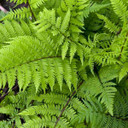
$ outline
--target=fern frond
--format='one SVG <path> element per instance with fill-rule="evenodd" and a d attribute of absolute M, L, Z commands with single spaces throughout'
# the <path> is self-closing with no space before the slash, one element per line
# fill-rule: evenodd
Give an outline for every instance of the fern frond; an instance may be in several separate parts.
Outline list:
<path fill-rule="evenodd" d="M 105 27 L 106 28 L 111 32 L 115 33 L 116 34 L 119 30 L 119 28 L 115 25 L 106 17 L 102 15 L 98 14 L 97 13 L 98 18 L 102 20 L 104 20 L 105 24 L 104 28 Z"/>
<path fill-rule="evenodd" d="M 91 13 L 96 12 L 97 12 L 102 9 L 110 6 L 110 4 L 106 4 L 100 3 L 102 4 L 95 3 L 92 5 L 91 6 L 89 9 L 89 10 Z"/>
<path fill-rule="evenodd" d="M 127 62 L 127 56 L 128 58 L 127 53 L 128 44 L 127 35 L 127 26 L 126 28 L 127 24 L 125 23 L 124 22 L 122 30 L 120 34 L 120 36 L 116 37 L 118 36 L 113 37 L 115 38 L 113 39 L 110 47 L 112 51 L 118 55 L 118 57 L 117 55 L 119 62 L 120 60 L 120 64 L 122 64 L 126 62 Z"/>
<path fill-rule="evenodd" d="M 39 87 L 41 83 L 42 84 L 42 88 L 45 90 L 47 86 L 48 82 L 52 90 L 55 84 L 55 82 L 56 78 L 60 86 L 61 91 L 62 90 L 63 80 L 63 78 L 66 82 L 70 90 L 71 90 L 71 85 L 72 83 L 76 89 L 77 83 L 77 72 L 75 59 L 70 65 L 70 63 L 67 58 L 67 60 L 62 61 L 60 57 L 56 56 L 47 56 L 47 50 L 45 53 L 42 49 L 45 45 L 42 43 L 37 39 L 30 37 L 22 37 L 12 41 L 11 45 L 7 46 L 6 47 L 6 48 L 1 50 L 1 60 L 0 62 L 1 66 L 0 71 L 1 69 L 1 77 L 3 85 L 8 81 L 10 89 L 14 84 L 17 76 L 20 89 L 24 88 L 24 89 L 29 85 L 27 84 L 31 83 L 33 79 L 37 91 Z M 23 60 L 19 57 L 23 56 Z M 28 49 L 31 48 L 31 51 Z M 3 76 L 4 74 L 4 78 L 3 80 Z M 75 79 L 72 77 L 76 77 Z M 8 63 L 5 62 L 8 61 Z M 28 42 L 27 44 L 25 43 Z"/>
<path fill-rule="evenodd" d="M 56 121 L 56 117 L 54 115 L 53 117 L 49 116 L 45 116 L 40 118 L 36 116 L 34 117 L 30 120 L 28 121 L 20 127 L 18 128 L 23 128 L 27 127 L 28 128 L 34 128 L 37 127 L 35 128 L 44 127 L 48 127 L 53 128 Z M 61 118 L 58 124 L 57 123 L 57 127 L 64 128 L 68 128 L 69 126 L 69 122 L 66 121 L 68 120 Z"/>
<path fill-rule="evenodd" d="M 49 94 L 41 95 L 37 97 L 35 97 L 35 101 L 36 100 L 40 102 L 43 101 L 47 103 L 48 104 L 54 104 L 52 103 L 56 104 L 65 105 L 68 97 L 66 95 L 58 94 L 51 93 Z"/>
<path fill-rule="evenodd" d="M 31 7 L 36 9 L 37 8 L 44 4 L 47 0 L 31 0 L 33 1 L 29 1 L 29 3 Z"/>
<path fill-rule="evenodd" d="M 110 0 L 116 14 L 120 17 L 122 21 L 126 21 L 126 20 L 128 16 L 127 6 L 124 4 L 122 0 Z"/>
<path fill-rule="evenodd" d="M 117 90 L 115 87 L 116 84 L 110 81 L 111 80 L 117 77 L 118 77 L 118 73 L 119 69 L 117 67 L 111 66 L 110 67 L 106 67 L 102 68 L 101 69 L 99 72 L 99 76 L 96 76 L 90 77 L 86 83 L 83 83 L 86 85 L 82 87 L 80 93 L 79 91 L 80 96 L 87 97 L 85 96 L 90 95 L 96 97 L 98 96 L 98 100 L 102 103 L 104 103 L 110 114 L 113 115 L 113 107 L 115 94 Z M 111 71 L 115 71 L 116 72 L 111 72 Z"/>
<path fill-rule="evenodd" d="M 19 19 L 20 20 L 25 19 L 27 16 L 27 18 L 32 16 L 32 15 L 29 8 L 22 7 L 22 8 L 14 10 L 15 11 L 10 11 L 6 16 L 1 19 L 2 21 L 7 20 Z"/>
<path fill-rule="evenodd" d="M 0 43 L 5 43 L 6 44 L 10 42 L 7 42 L 11 40 L 11 38 L 12 38 L 20 36 L 28 35 L 32 35 L 32 32 L 34 35 L 32 28 L 31 29 L 30 25 L 23 21 L 20 22 L 22 23 L 19 23 L 13 20 L 14 21 L 8 22 L 10 21 L 4 21 L 4 24 L 0 24 Z"/>
<path fill-rule="evenodd" d="M 128 62 L 124 63 L 119 73 L 119 81 L 120 81 L 127 75 L 128 69 Z"/>
<path fill-rule="evenodd" d="M 89 125 L 93 128 L 97 127 L 100 128 L 106 127 L 111 128 L 115 128 L 119 127 L 126 128 L 128 126 L 128 122 L 124 120 L 118 119 L 118 117 L 113 116 L 115 117 L 113 117 L 104 113 L 105 109 L 103 105 L 98 102 L 97 100 L 93 100 L 89 99 L 89 101 L 84 101 L 84 102 L 87 107 L 87 109 L 85 109 L 86 120 L 88 124 L 89 123 L 91 124 Z"/>
<path fill-rule="evenodd" d="M 26 116 L 33 116 L 40 115 L 42 117 L 46 117 L 46 118 L 51 116 L 52 118 L 55 114 L 58 118 L 60 114 L 63 109 L 63 108 L 67 102 L 67 97 L 68 99 L 67 95 L 58 94 L 52 93 L 49 94 L 44 95 L 46 94 L 44 94 L 39 96 L 40 97 L 35 97 L 35 101 L 36 100 L 39 102 L 44 102 L 44 104 L 43 105 L 33 106 L 30 107 L 25 110 L 24 110 L 18 114 L 20 115 L 20 116 L 24 118 Z M 69 126 L 75 126 L 76 122 L 81 122 L 79 121 L 83 122 L 85 118 L 85 115 L 83 115 L 83 111 L 85 108 L 81 101 L 79 99 L 75 98 L 73 98 L 68 106 L 63 113 L 61 119 L 60 117 L 60 122 L 58 122 L 57 126 L 57 128 L 60 123 L 62 118 L 63 119 L 68 123 L 69 120 L 70 122 Z M 51 123 L 54 121 L 50 120 L 49 123 Z M 77 111 L 78 117 L 76 114 L 76 109 Z M 54 124 L 56 122 L 55 120 Z M 26 125 L 26 124 L 27 123 L 23 124 Z M 54 125 L 53 123 L 53 125 L 52 128 Z"/>
<path fill-rule="evenodd" d="M 11 123 L 8 121 L 0 121 L 0 127 L 8 128 L 11 127 Z"/>
<path fill-rule="evenodd" d="M 91 12 L 92 13 L 97 12 L 104 8 L 108 7 L 110 4 L 101 4 L 103 3 L 99 4 L 96 3 L 92 4 L 91 4 L 86 8 L 85 9 L 83 12 L 84 17 L 87 18 Z"/>
<path fill-rule="evenodd" d="M 6 106 L 0 107 L 0 113 L 7 114 L 9 114 L 14 113 L 15 109 L 13 105 L 10 105 Z"/>
<path fill-rule="evenodd" d="M 124 118 L 124 120 L 128 118 L 127 111 L 128 113 L 127 107 L 128 109 L 128 104 L 127 97 L 128 99 L 128 94 L 124 95 L 124 96 L 120 93 L 118 92 L 115 97 L 115 101 L 113 102 L 115 102 L 114 109 L 114 113 L 116 117 L 120 117 L 123 121 Z"/>
<path fill-rule="evenodd" d="M 74 23 L 74 19 L 71 19 L 70 16 L 70 10 L 67 11 L 63 20 L 62 19 L 61 17 L 56 18 L 55 10 L 50 11 L 46 9 L 45 9 L 43 13 L 41 15 L 41 20 L 39 20 L 33 24 L 39 24 L 36 26 L 35 27 L 39 33 L 43 31 L 43 32 L 45 31 L 49 31 L 47 32 L 51 31 L 52 35 L 53 33 L 54 38 L 53 42 L 54 46 L 55 49 L 59 49 L 60 46 L 62 49 L 62 59 L 64 59 L 68 53 L 68 52 L 70 48 L 70 54 L 69 52 L 70 58 L 70 62 L 71 62 L 73 58 L 76 53 L 80 56 L 82 62 L 83 60 L 83 54 L 84 56 L 83 52 L 86 51 L 84 47 L 78 42 L 79 38 L 78 34 L 75 34 L 76 32 L 73 34 L 71 35 L 74 36 L 70 38 L 69 35 L 70 35 L 70 31 L 67 28 L 72 28 L 72 25 L 71 27 L 69 26 L 70 24 L 70 18 Z M 77 32 L 78 33 L 81 31 Z M 57 25 L 56 23 L 57 21 Z M 58 50 L 57 51 L 58 53 Z"/>
<path fill-rule="evenodd" d="M 56 105 L 42 105 L 40 106 L 39 104 L 38 106 L 34 106 L 30 107 L 23 111 L 18 114 L 21 116 L 27 116 L 38 115 L 38 114 L 46 116 L 44 115 L 48 116 L 46 115 L 52 115 L 50 116 L 54 115 L 59 116 L 59 113 L 60 115 L 62 108 L 63 110 L 63 106 L 58 105 L 54 106 Z M 73 119 L 75 114 L 76 114 L 74 110 L 75 109 L 69 108 L 67 108 L 64 112 L 62 116 L 66 117 L 66 119 L 67 117 L 69 121 L 72 117 Z"/>

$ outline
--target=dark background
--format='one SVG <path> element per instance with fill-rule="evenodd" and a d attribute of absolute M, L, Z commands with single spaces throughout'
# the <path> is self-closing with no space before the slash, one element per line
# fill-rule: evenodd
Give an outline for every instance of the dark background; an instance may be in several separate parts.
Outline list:
<path fill-rule="evenodd" d="M 7 10 L 9 11 L 11 8 L 13 10 L 19 8 L 24 7 L 28 6 L 24 4 L 24 3 L 20 5 L 17 6 L 16 7 L 14 2 L 10 2 L 7 0 L 0 0 L 0 4 Z"/>

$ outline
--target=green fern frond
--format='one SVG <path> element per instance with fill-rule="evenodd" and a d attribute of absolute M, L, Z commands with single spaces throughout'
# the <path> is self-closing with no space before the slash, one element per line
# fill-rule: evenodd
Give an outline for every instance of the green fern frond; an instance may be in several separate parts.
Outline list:
<path fill-rule="evenodd" d="M 86 117 L 87 124 L 88 123 L 90 123 L 91 128 L 95 128 L 96 127 L 101 128 L 105 127 L 110 128 L 115 128 L 119 127 L 126 128 L 128 126 L 128 122 L 124 120 L 118 119 L 118 117 L 116 117 L 116 115 L 113 117 L 104 113 L 105 109 L 103 105 L 101 105 L 98 101 L 89 99 L 89 101 L 84 101 L 84 102 L 87 107 L 87 109 L 85 109 Z"/>
<path fill-rule="evenodd" d="M 7 42 L 11 40 L 11 38 L 12 38 L 20 36 L 29 35 L 30 35 L 34 34 L 32 29 L 29 24 L 28 24 L 25 22 L 21 20 L 21 23 L 19 23 L 13 20 L 14 21 L 8 22 L 10 21 L 4 21 L 4 24 L 0 24 L 0 29 L 1 27 L 0 32 L 0 43 L 5 43 L 6 44 L 10 42 Z"/>
<path fill-rule="evenodd" d="M 128 107 L 128 100 L 127 102 L 128 95 L 127 94 L 123 96 L 122 94 L 118 92 L 115 97 L 115 101 L 113 102 L 115 102 L 114 109 L 114 113 L 116 117 L 120 117 L 123 121 L 124 118 L 124 120 L 128 118 L 128 115 L 126 113 L 128 112 L 127 107 L 128 109 L 127 105 Z"/>
<path fill-rule="evenodd" d="M 116 34 L 119 30 L 119 28 L 115 25 L 106 17 L 102 15 L 98 14 L 97 13 L 98 18 L 102 20 L 104 20 L 105 24 L 104 28 L 105 27 L 106 28 L 111 32 L 115 33 Z"/>
<path fill-rule="evenodd" d="M 109 67 L 100 68 L 102 69 L 99 71 L 99 76 L 95 76 L 89 77 L 88 81 L 85 84 L 84 82 L 85 86 L 82 87 L 80 93 L 79 91 L 80 96 L 85 97 L 88 95 L 90 95 L 96 97 L 98 96 L 99 101 L 102 103 L 104 103 L 110 114 L 113 115 L 113 107 L 115 94 L 117 90 L 115 87 L 116 84 L 110 81 L 111 80 L 117 77 L 118 77 L 118 71 L 119 71 L 118 67 L 111 66 Z M 115 71 L 116 72 L 111 72 L 111 71 Z"/>
<path fill-rule="evenodd" d="M 52 103 L 56 104 L 65 105 L 68 97 L 66 96 L 68 95 L 57 94 L 51 93 L 49 94 L 41 95 L 37 97 L 35 97 L 35 101 L 36 100 L 40 102 L 43 101 L 47 103 L 48 104 L 54 104 Z"/>
<path fill-rule="evenodd" d="M 8 121 L 0 121 L 0 127 L 8 128 L 11 127 L 11 123 Z"/>
<path fill-rule="evenodd" d="M 38 115 L 38 114 L 46 116 L 44 115 L 48 116 L 46 115 L 52 115 L 50 116 L 54 115 L 59 116 L 59 113 L 60 115 L 62 108 L 63 110 L 63 106 L 58 105 L 54 106 L 56 105 L 42 105 L 40 106 L 39 104 L 38 106 L 34 106 L 30 107 L 23 111 L 18 114 L 21 116 L 27 116 Z M 74 110 L 75 109 L 69 108 L 67 108 L 64 112 L 62 116 L 66 117 L 66 119 L 67 117 L 69 121 L 72 117 L 73 119 L 75 114 L 76 114 Z"/>
<path fill-rule="evenodd" d="M 65 62 L 60 59 L 56 58 L 52 59 L 42 60 L 35 62 L 33 62 L 28 64 L 24 64 L 21 66 L 12 67 L 14 68 L 9 70 L 2 73 L 1 74 L 1 78 L 3 87 L 4 87 L 6 82 L 8 82 L 10 90 L 12 88 L 15 83 L 16 77 L 17 76 L 18 81 L 20 89 L 26 89 L 26 88 L 31 82 L 35 82 L 34 83 L 37 91 L 40 85 L 44 90 L 44 92 L 46 88 L 48 83 L 49 83 L 52 91 L 55 84 L 55 82 L 56 78 L 60 86 L 61 91 L 62 89 L 63 84 L 63 79 L 65 80 L 70 90 L 71 90 L 71 84 L 72 82 L 75 88 L 77 87 L 77 78 L 73 79 L 71 75 L 73 73 L 76 77 L 76 69 L 72 69 L 73 70 L 71 73 L 71 69 L 72 66 L 73 68 L 74 64 L 70 67 L 70 65 L 69 61 L 67 61 Z M 58 68 L 61 70 L 56 70 L 56 67 L 58 63 L 60 67 Z M 62 71 L 64 72 L 59 72 Z M 4 74 L 4 78 L 3 76 Z"/>
<path fill-rule="evenodd" d="M 9 114 L 14 113 L 15 109 L 13 105 L 10 105 L 6 106 L 0 107 L 0 113 L 5 114 Z"/>
<path fill-rule="evenodd" d="M 70 10 L 68 10 L 65 16 L 63 22 L 61 17 L 56 18 L 55 14 L 55 10 L 50 11 L 46 9 L 45 9 L 43 13 L 41 15 L 41 20 L 38 20 L 38 21 L 34 23 L 39 25 L 35 26 L 35 27 L 39 33 L 43 31 L 48 31 L 49 33 L 49 28 L 54 37 L 55 38 L 53 44 L 54 42 L 57 43 L 53 45 L 55 45 L 54 48 L 59 49 L 57 48 L 62 47 L 62 59 L 64 59 L 68 53 L 68 49 L 70 48 L 70 62 L 71 62 L 76 52 L 80 57 L 82 62 L 83 57 L 82 50 L 84 53 L 84 47 L 80 46 L 82 45 L 77 42 L 78 39 L 72 40 L 72 38 L 70 39 L 69 35 L 70 31 L 67 28 L 69 27 L 70 17 Z M 75 38 L 79 35 L 75 34 L 74 33 L 73 38 Z M 57 25 L 56 23 L 57 21 Z"/>
<path fill-rule="evenodd" d="M 95 62 L 99 65 L 103 65 L 103 66 L 115 64 L 121 64 L 121 62 L 117 59 L 119 55 L 120 54 L 112 51 L 113 52 L 106 52 L 105 48 L 104 50 L 100 49 L 99 48 L 99 53 L 96 55 L 97 54 L 93 54 L 92 58 L 94 59 L 94 63 Z"/>
<path fill-rule="evenodd" d="M 115 38 L 113 39 L 110 47 L 112 51 L 118 55 L 118 57 L 117 55 L 119 62 L 120 60 L 120 64 L 122 64 L 126 62 L 127 62 L 127 50 L 128 46 L 127 35 L 127 26 L 126 28 L 127 24 L 125 23 L 123 24 L 123 28 L 119 30 L 122 32 L 120 32 L 120 36 L 116 37 L 118 36 L 113 37 Z"/>
<path fill-rule="evenodd" d="M 47 117 L 45 118 L 53 117 L 55 114 L 58 118 L 67 101 L 67 97 L 68 98 L 66 95 L 51 93 L 50 94 L 46 94 L 45 96 L 45 94 L 38 96 L 40 97 L 35 97 L 35 100 L 39 101 L 37 102 L 42 102 L 42 101 L 46 104 L 36 106 L 32 106 L 28 108 L 25 110 L 24 110 L 17 115 L 19 115 L 24 118 L 26 116 L 33 116 L 40 115 L 40 117 Z M 68 123 L 69 120 L 70 122 L 70 123 L 68 127 L 69 128 L 69 126 L 73 126 L 77 123 L 76 122 L 84 121 L 85 117 L 85 115 L 83 115 L 83 111 L 85 108 L 81 101 L 79 99 L 75 98 L 73 98 L 68 106 L 63 113 L 61 118 L 60 117 L 60 121 L 61 123 L 61 119 L 64 119 L 66 122 L 64 123 Z M 57 117 L 55 121 L 49 120 L 49 122 L 47 125 L 51 124 L 50 123 L 54 123 L 52 127 L 50 128 L 54 127 L 55 123 L 57 119 Z M 76 115 L 76 109 L 78 114 L 79 112 L 79 116 Z M 23 126 L 25 125 L 26 127 L 27 123 L 26 122 Z M 59 124 L 60 124 L 59 122 L 57 125 L 57 128 Z M 30 122 L 33 120 L 30 120 L 28 121 L 27 122 L 31 121 Z"/>
<path fill-rule="evenodd" d="M 110 0 L 116 14 L 120 17 L 122 21 L 126 21 L 126 20 L 128 16 L 127 6 L 124 4 L 122 0 Z"/>
<path fill-rule="evenodd" d="M 95 3 L 93 3 L 89 9 L 89 10 L 91 13 L 96 12 L 97 12 L 102 9 L 110 6 L 110 4 L 105 4 L 102 2 L 101 4 Z"/>
<path fill-rule="evenodd" d="M 69 60 L 68 59 L 64 61 L 58 56 L 47 56 L 47 50 L 45 53 L 42 49 L 45 45 L 38 40 L 34 38 L 30 37 L 21 37 L 11 42 L 11 45 L 7 46 L 3 49 L 0 51 L 1 53 L 1 60 L 0 62 L 1 66 L 0 71 L 1 69 L 1 76 L 2 84 L 4 87 L 6 83 L 8 80 L 9 87 L 12 88 L 15 82 L 17 76 L 18 81 L 20 89 L 25 89 L 32 81 L 31 82 L 32 78 L 36 88 L 37 91 L 39 87 L 41 83 L 42 84 L 42 88 L 45 90 L 47 86 L 45 86 L 49 83 L 52 91 L 55 84 L 55 82 L 56 78 L 60 86 L 61 91 L 62 89 L 63 83 L 63 79 L 65 80 L 70 90 L 71 90 L 71 85 L 73 84 L 76 90 L 77 86 L 77 69 L 75 60 L 70 64 Z M 23 60 L 19 57 L 23 56 Z M 28 49 L 31 48 L 31 51 Z M 75 79 L 72 77 L 76 77 Z M 53 52 L 52 55 L 54 55 Z M 8 61 L 8 63 L 5 62 Z M 25 43 L 28 42 L 27 44 Z"/>
<path fill-rule="evenodd" d="M 22 8 L 14 10 L 15 11 L 10 11 L 6 16 L 1 19 L 2 21 L 7 20 L 19 19 L 20 20 L 25 19 L 27 16 L 27 18 L 32 16 L 32 15 L 29 8 L 22 7 Z"/>
<path fill-rule="evenodd" d="M 29 3 L 31 7 L 36 9 L 37 8 L 44 4 L 47 0 L 31 0 L 33 1 L 29 1 Z"/>
<path fill-rule="evenodd" d="M 101 3 L 101 4 L 100 4 L 95 3 L 91 4 L 86 8 L 85 9 L 83 12 L 84 17 L 87 18 L 91 12 L 92 13 L 97 12 L 104 8 L 108 7 L 110 4 L 105 4 Z"/>
<path fill-rule="evenodd" d="M 6 128 L 76 128 L 128 128 L 128 120 L 127 85 L 127 81 L 128 37 L 128 25 L 127 23 L 128 13 L 127 9 L 128 3 L 124 0 L 48 0 L 9 0 L 12 2 L 16 2 L 15 6 L 25 3 L 26 8 L 22 8 L 12 11 L 4 17 L 0 26 L 0 114 L 0 121 L 0 128 Z M 104 29 L 104 22 L 107 29 Z M 109 6 L 110 1 L 113 6 Z"/>
<path fill-rule="evenodd" d="M 44 9 L 43 13 L 40 14 L 41 20 L 36 21 L 34 24 L 38 24 L 40 25 L 34 27 L 39 31 L 37 32 L 40 32 L 45 31 L 50 28 L 54 30 L 54 28 L 57 32 L 57 28 L 58 30 L 60 26 L 62 28 L 60 28 L 62 33 L 66 31 L 69 25 L 70 17 L 70 10 L 68 10 L 63 21 L 61 20 L 60 16 L 59 18 L 56 18 L 55 11 L 54 9 L 50 11 L 46 9 Z M 57 21 L 57 25 L 56 23 Z M 61 24 L 62 21 L 62 25 Z"/>
<path fill-rule="evenodd" d="M 119 73 L 119 81 L 120 81 L 127 75 L 128 69 L 128 62 L 124 63 Z"/>
<path fill-rule="evenodd" d="M 30 128 L 35 128 L 44 127 L 48 127 L 53 128 L 56 121 L 56 117 L 54 115 L 53 117 L 49 116 L 45 116 L 40 118 L 36 116 L 34 117 L 30 120 L 28 121 L 20 127 L 18 128 L 27 128 L 25 127 Z M 58 124 L 57 125 L 58 128 L 69 128 L 69 122 L 66 121 L 68 120 L 61 118 Z"/>

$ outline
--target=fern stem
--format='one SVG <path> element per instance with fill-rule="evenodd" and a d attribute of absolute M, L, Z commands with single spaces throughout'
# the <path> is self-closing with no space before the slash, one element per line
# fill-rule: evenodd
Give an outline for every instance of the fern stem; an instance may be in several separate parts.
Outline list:
<path fill-rule="evenodd" d="M 32 19 L 33 17 L 36 22 L 36 17 L 35 16 L 29 3 L 29 0 L 27 0 L 27 4 L 30 9 L 31 15 L 32 13 Z"/>
<path fill-rule="evenodd" d="M 122 28 L 115 34 L 118 35 L 121 33 L 122 29 Z"/>
<path fill-rule="evenodd" d="M 55 124 L 54 128 L 56 128 L 57 125 L 63 113 L 68 105 L 72 98 L 76 93 L 76 89 L 75 91 L 73 91 L 67 102 L 63 108 Z M 82 85 L 84 81 L 81 81 L 77 89 L 79 89 L 81 85 Z"/>

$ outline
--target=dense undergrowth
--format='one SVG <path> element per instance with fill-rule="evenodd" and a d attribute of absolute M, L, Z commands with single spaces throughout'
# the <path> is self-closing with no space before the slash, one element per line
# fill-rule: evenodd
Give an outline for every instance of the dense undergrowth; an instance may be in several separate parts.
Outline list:
<path fill-rule="evenodd" d="M 128 2 L 125 0 L 10 0 L 11 2 L 15 2 L 16 6 L 24 3 L 28 6 L 11 11 L 1 19 L 0 28 L 0 89 L 0 128 L 128 128 L 128 58 L 128 7 Z"/>

